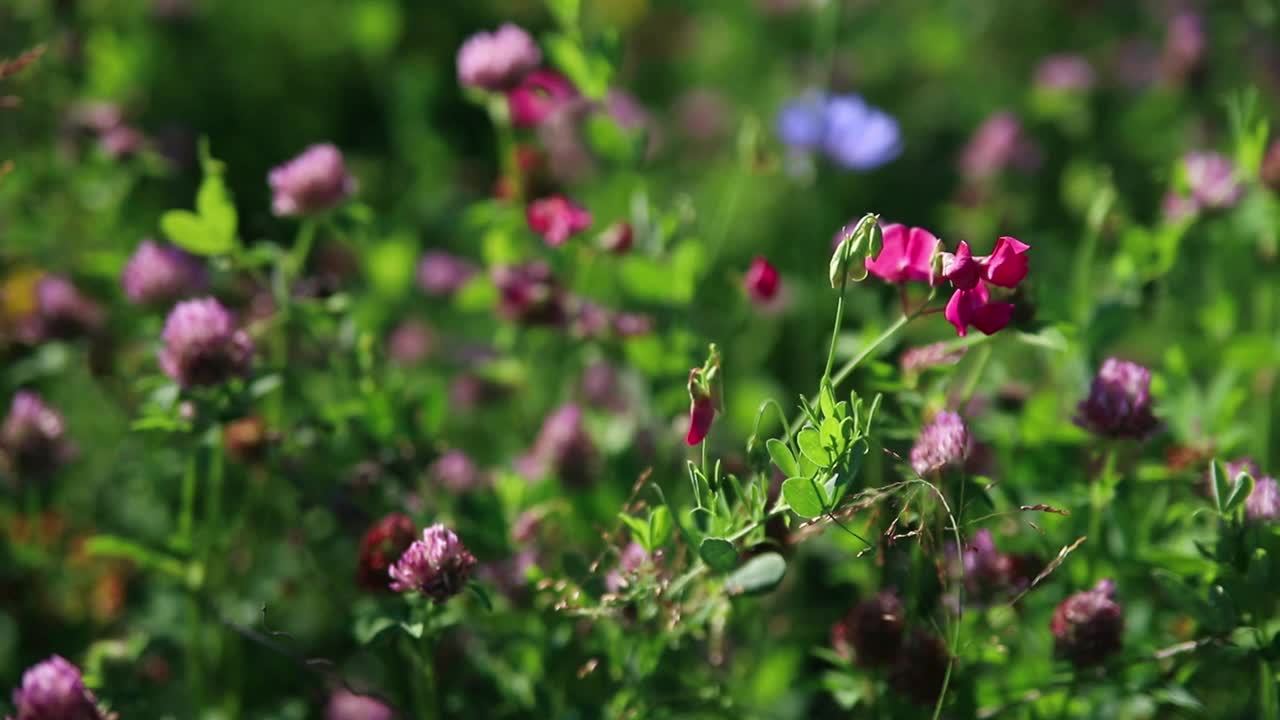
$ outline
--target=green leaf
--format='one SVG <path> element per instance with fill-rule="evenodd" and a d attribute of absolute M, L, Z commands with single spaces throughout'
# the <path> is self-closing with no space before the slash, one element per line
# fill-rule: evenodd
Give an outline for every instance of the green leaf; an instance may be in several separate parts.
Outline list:
<path fill-rule="evenodd" d="M 659 506 L 651 512 L 648 521 L 648 533 L 651 546 L 645 549 L 651 552 L 665 546 L 671 537 L 673 529 L 673 521 L 670 512 L 666 506 Z"/>
<path fill-rule="evenodd" d="M 596 100 L 603 99 L 608 90 L 613 72 L 612 65 L 605 57 L 587 52 L 578 41 L 564 34 L 552 34 L 545 39 L 546 48 L 555 65 L 571 80 L 586 97 Z"/>
<path fill-rule="evenodd" d="M 726 539 L 715 537 L 706 537 L 699 546 L 699 556 L 711 569 L 717 572 L 728 572 L 736 566 L 738 561 L 738 554 L 733 544 Z"/>
<path fill-rule="evenodd" d="M 799 475 L 800 473 L 795 457 L 792 452 L 785 443 L 780 440 L 775 438 L 771 438 L 766 443 L 767 450 L 773 462 L 786 476 L 791 477 Z"/>
<path fill-rule="evenodd" d="M 201 255 L 215 255 L 225 251 L 217 237 L 210 233 L 199 216 L 187 210 L 171 210 L 161 215 L 160 226 L 165 236 L 176 245 L 194 254 Z"/>
<path fill-rule="evenodd" d="M 631 531 L 634 540 L 643 546 L 647 549 L 650 545 L 649 532 L 649 524 L 647 520 L 643 520 L 624 514 L 619 514 L 619 518 L 626 524 Z"/>
<path fill-rule="evenodd" d="M 1219 460 L 1215 459 L 1210 464 L 1210 482 L 1211 498 L 1213 501 L 1215 509 L 1221 514 L 1223 511 L 1225 501 L 1230 491 L 1228 484 L 1229 480 L 1226 477 L 1225 468 L 1221 466 Z"/>
<path fill-rule="evenodd" d="M 208 174 L 203 180 L 196 196 L 196 211 L 211 232 L 233 244 L 237 229 L 238 219 L 236 211 L 222 177 L 217 174 Z"/>
<path fill-rule="evenodd" d="M 819 406 L 824 418 L 834 418 L 836 414 L 835 407 L 835 400 L 830 382 L 823 382 L 823 386 L 819 395 Z"/>
<path fill-rule="evenodd" d="M 186 579 L 188 575 L 185 564 L 178 559 L 128 539 L 110 535 L 97 535 L 88 539 L 83 546 L 88 555 L 128 560 L 143 568 L 155 570 L 178 579 Z"/>
<path fill-rule="evenodd" d="M 820 486 L 810 478 L 804 477 L 794 477 L 784 481 L 782 488 L 782 496 L 794 512 L 802 517 L 813 518 L 823 515 L 826 510 L 826 503 Z"/>
<path fill-rule="evenodd" d="M 823 447 L 829 451 L 829 455 L 834 458 L 842 454 L 846 445 L 842 430 L 841 423 L 836 420 L 834 416 L 828 416 L 821 423 L 819 430 L 820 439 Z"/>
<path fill-rule="evenodd" d="M 797 434 L 797 444 L 802 454 L 817 466 L 821 468 L 828 468 L 831 463 L 830 453 L 824 448 L 820 432 L 812 428 L 806 428 Z"/>
<path fill-rule="evenodd" d="M 479 601 L 490 613 L 494 610 L 492 600 L 487 590 L 481 584 L 471 581 L 468 585 L 469 590 L 476 596 Z"/>
<path fill-rule="evenodd" d="M 1229 515 L 1244 504 L 1255 488 L 1255 479 L 1247 472 L 1242 471 L 1235 478 L 1222 508 L 1222 514 Z"/>
<path fill-rule="evenodd" d="M 765 553 L 751 559 L 729 575 L 724 584 L 725 591 L 731 595 L 754 594 L 767 592 L 775 588 L 782 581 L 786 568 L 786 560 L 779 553 Z"/>
<path fill-rule="evenodd" d="M 546 0 L 547 7 L 556 20 L 559 25 L 566 30 L 570 30 L 577 27 L 581 5 L 581 0 Z"/>
<path fill-rule="evenodd" d="M 420 621 L 411 623 L 407 622 L 400 622 L 399 625 L 404 632 L 415 639 L 421 639 L 425 631 L 425 623 Z"/>
<path fill-rule="evenodd" d="M 362 645 L 367 645 L 384 631 L 397 625 L 398 621 L 393 618 L 385 616 L 357 616 L 353 626 L 353 634 L 357 642 Z"/>

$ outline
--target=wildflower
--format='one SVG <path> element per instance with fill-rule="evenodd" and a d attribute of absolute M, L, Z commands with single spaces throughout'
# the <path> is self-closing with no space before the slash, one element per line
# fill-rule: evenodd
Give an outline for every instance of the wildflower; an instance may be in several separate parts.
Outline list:
<path fill-rule="evenodd" d="M 629 585 L 629 577 L 633 575 L 650 560 L 650 555 L 640 544 L 633 541 L 626 546 L 620 553 L 618 566 L 606 575 L 605 584 L 609 592 L 616 593 L 625 588 Z"/>
<path fill-rule="evenodd" d="M 205 290 L 208 284 L 207 272 L 200 260 L 179 248 L 168 245 L 160 245 L 148 239 L 142 241 L 125 266 L 122 276 L 122 284 L 128 298 L 135 304 L 146 305 L 166 304 Z"/>
<path fill-rule="evenodd" d="M 35 288 L 35 313 L 23 320 L 18 332 L 24 340 L 34 343 L 52 339 L 68 340 L 96 332 L 104 323 L 104 313 L 99 306 L 83 294 L 67 278 L 57 275 L 46 275 L 39 280 Z"/>
<path fill-rule="evenodd" d="M 1121 650 L 1124 620 L 1121 606 L 1114 601 L 1115 587 L 1111 580 L 1103 579 L 1091 590 L 1080 592 L 1069 597 L 1056 608 L 1049 627 L 1055 640 L 1055 655 L 1070 662 L 1078 668 L 1086 668 L 1100 664 L 1108 657 Z"/>
<path fill-rule="evenodd" d="M 400 592 L 419 592 L 440 603 L 461 592 L 469 578 L 476 561 L 454 532 L 439 523 L 425 529 L 420 540 L 415 540 L 404 552 L 396 563 L 391 566 L 389 573 L 392 578 L 391 589 Z"/>
<path fill-rule="evenodd" d="M 893 591 L 883 591 L 863 601 L 850 610 L 848 614 L 831 629 L 831 642 L 837 652 L 847 657 L 851 654 L 861 667 L 881 667 L 890 665 L 898 653 L 902 643 L 905 617 L 903 604 Z"/>
<path fill-rule="evenodd" d="M 436 343 L 435 337 L 430 327 L 423 322 L 410 319 L 402 322 L 394 328 L 387 338 L 387 352 L 392 361 L 401 366 L 410 367 L 420 363 L 430 355 Z"/>
<path fill-rule="evenodd" d="M 27 669 L 23 674 L 21 687 L 15 690 L 12 699 L 17 711 L 16 720 L 102 720 L 103 714 L 96 706 L 96 698 L 86 687 L 79 668 L 60 656 L 54 655 L 49 658 Z"/>
<path fill-rule="evenodd" d="M 1088 397 L 1078 405 L 1075 420 L 1076 424 L 1098 435 L 1114 438 L 1146 439 L 1158 428 L 1158 422 L 1151 410 L 1150 381 L 1151 375 L 1148 369 L 1138 364 L 1109 357 L 1103 364 L 1092 382 Z"/>
<path fill-rule="evenodd" d="M 839 166 L 851 170 L 871 170 L 897 158 L 901 151 L 901 133 L 897 122 L 888 114 L 869 105 L 858 95 L 829 96 L 811 92 L 784 106 L 777 119 L 777 132 L 784 143 L 798 150 L 819 150 Z"/>
<path fill-rule="evenodd" d="M 1192 197 L 1198 207 L 1205 209 L 1223 209 L 1235 205 L 1243 195 L 1244 188 L 1235 177 L 1235 167 L 1229 159 L 1218 153 L 1210 151 L 1188 153 L 1182 160 Z"/>
<path fill-rule="evenodd" d="M 982 180 L 993 176 L 1010 167 L 1023 171 L 1029 171 L 1039 164 L 1039 151 L 1026 135 L 1021 123 L 1012 113 L 1001 111 L 990 116 L 978 128 L 962 152 L 960 166 L 962 174 L 970 180 Z"/>
<path fill-rule="evenodd" d="M 622 338 L 636 337 L 650 334 L 653 330 L 653 318 L 647 314 L 627 312 L 617 312 L 612 317 L 612 326 L 615 333 Z"/>
<path fill-rule="evenodd" d="M 529 227 L 544 238 L 547 245 L 554 247 L 562 246 L 571 236 L 591 227 L 592 219 L 591 213 L 560 194 L 531 202 L 526 210 L 526 217 Z"/>
<path fill-rule="evenodd" d="M 442 296 L 453 294 L 464 286 L 476 272 L 476 266 L 466 259 L 443 251 L 435 250 L 424 253 L 417 266 L 416 276 L 419 288 L 427 295 Z"/>
<path fill-rule="evenodd" d="M 334 691 L 330 697 L 325 716 L 326 720 L 393 720 L 397 717 L 395 712 L 392 708 L 376 698 L 357 694 L 343 688 Z"/>
<path fill-rule="evenodd" d="M 570 81 L 562 75 L 552 70 L 540 69 L 530 73 L 516 86 L 507 92 L 508 106 L 512 124 L 517 127 L 536 127 L 553 114 L 565 108 L 579 99 L 579 93 Z"/>
<path fill-rule="evenodd" d="M 707 359 L 704 365 L 690 370 L 687 386 L 691 404 L 686 442 L 690 446 L 694 446 L 702 442 L 708 434 L 720 402 L 721 395 L 720 370 L 720 359 L 716 347 L 712 345 Z"/>
<path fill-rule="evenodd" d="M 744 277 L 744 286 L 751 301 L 759 305 L 767 305 L 778 298 L 781 288 L 781 278 L 776 268 L 764 257 L 757 256 L 752 262 Z"/>
<path fill-rule="evenodd" d="M 938 413 L 932 422 L 923 429 L 910 454 L 911 467 L 919 476 L 940 470 L 946 467 L 961 465 L 972 450 L 973 442 L 968 430 L 962 418 L 956 412 L 944 411 Z"/>
<path fill-rule="evenodd" d="M 1168 222 L 1177 223 L 1193 217 L 1199 210 L 1198 204 L 1191 198 L 1175 192 L 1171 191 L 1164 196 L 1161 207 L 1163 215 Z"/>
<path fill-rule="evenodd" d="M 927 345 L 911 348 L 904 352 L 899 359 L 899 365 L 904 373 L 917 373 L 930 368 L 954 365 L 962 359 L 967 352 L 967 348 L 952 348 L 948 342 L 938 342 Z"/>
<path fill-rule="evenodd" d="M 499 292 L 498 313 L 508 319 L 528 325 L 559 325 L 567 319 L 566 298 L 547 265 L 539 261 L 521 265 L 496 267 L 492 273 L 492 279 Z"/>
<path fill-rule="evenodd" d="M 15 393 L 9 413 L 0 427 L 0 450 L 9 469 L 16 475 L 26 477 L 39 477 L 48 475 L 70 459 L 75 452 L 66 437 L 65 423 L 62 415 L 46 404 L 37 393 L 23 390 Z"/>
<path fill-rule="evenodd" d="M 1245 503 L 1246 517 L 1252 522 L 1260 523 L 1273 522 L 1280 518 L 1280 491 L 1276 479 L 1269 477 L 1263 477 L 1257 479 L 1253 490 Z"/>
<path fill-rule="evenodd" d="M 889 684 L 894 691 L 921 705 L 932 705 L 936 703 L 943 687 L 950 658 L 945 646 L 940 639 L 920 628 L 914 628 L 906 638 L 889 672 Z"/>
<path fill-rule="evenodd" d="M 865 265 L 867 271 L 888 282 L 898 284 L 909 282 L 933 282 L 932 260 L 939 243 L 938 239 L 927 230 L 894 223 L 883 226 L 883 245 L 876 258 L 866 258 Z"/>
<path fill-rule="evenodd" d="M 619 221 L 612 224 L 601 233 L 598 239 L 599 246 L 606 251 L 616 254 L 625 254 L 631 247 L 633 243 L 633 230 L 630 224 L 624 221 Z"/>
<path fill-rule="evenodd" d="M 271 170 L 268 178 L 273 194 L 272 209 L 276 216 L 292 216 L 312 214 L 332 209 L 346 200 L 356 191 L 357 182 L 346 170 L 344 158 L 340 150 L 332 144 L 317 144 L 309 147 L 297 157 Z"/>
<path fill-rule="evenodd" d="M 100 135 L 99 144 L 103 152 L 112 159 L 117 160 L 133 155 L 142 150 L 147 141 L 146 136 L 136 128 L 125 125 L 118 125 L 107 130 Z"/>
<path fill-rule="evenodd" d="M 483 475 L 468 455 L 459 450 L 450 450 L 441 455 L 431 466 L 428 473 L 431 479 L 454 493 L 459 493 L 474 489 L 480 486 L 484 481 Z"/>
<path fill-rule="evenodd" d="M 163 332 L 164 346 L 159 353 L 160 366 L 167 375 L 184 387 L 208 386 L 219 385 L 234 377 L 247 375 L 252 361 L 253 345 L 247 333 L 236 328 L 231 314 L 214 298 L 203 298 L 180 303 L 169 313 Z"/>
<path fill-rule="evenodd" d="M 1276 193 L 1280 193 L 1280 139 L 1272 142 L 1265 155 L 1260 168 L 1260 173 L 1263 184 Z"/>
<path fill-rule="evenodd" d="M 408 548 L 415 540 L 416 531 L 412 518 L 402 513 L 392 513 L 385 516 L 367 530 L 360 543 L 358 555 L 357 580 L 360 587 L 369 591 L 390 591 L 390 567 Z"/>
<path fill-rule="evenodd" d="M 515 86 L 528 74 L 539 66 L 542 60 L 542 54 L 531 36 L 523 29 L 508 22 L 492 33 L 484 32 L 476 33 L 463 43 L 457 54 L 457 74 L 460 85 L 496 92 L 505 91 Z"/>
<path fill-rule="evenodd" d="M 517 460 L 517 469 L 530 480 L 536 480 L 550 473 L 556 475 L 566 486 L 579 488 L 588 486 L 594 479 L 596 448 L 583 423 L 582 409 L 576 404 L 569 403 L 561 406 L 547 416 L 530 451 Z"/>
<path fill-rule="evenodd" d="M 1179 12 L 1170 18 L 1167 27 L 1165 42 L 1161 59 L 1161 64 L 1165 77 L 1171 81 L 1183 81 L 1202 65 L 1207 47 L 1207 39 L 1201 16 L 1192 12 Z"/>
<path fill-rule="evenodd" d="M 988 285 L 1014 289 L 1028 273 L 1028 262 L 1025 256 L 1029 246 L 1009 236 L 999 238 L 991 256 L 973 257 L 967 242 L 961 242 L 955 254 L 943 253 L 943 278 L 951 282 L 955 290 L 944 311 L 944 316 L 956 329 L 959 336 L 964 337 L 971 325 L 989 336 L 1007 326 L 1013 317 L 1014 305 L 1010 303 L 993 303 Z"/>
<path fill-rule="evenodd" d="M 1082 56 L 1073 54 L 1058 54 L 1045 57 L 1037 67 L 1035 73 L 1035 84 L 1041 88 L 1066 91 L 1085 91 L 1092 88 L 1095 80 L 1093 68 L 1087 59 Z"/>

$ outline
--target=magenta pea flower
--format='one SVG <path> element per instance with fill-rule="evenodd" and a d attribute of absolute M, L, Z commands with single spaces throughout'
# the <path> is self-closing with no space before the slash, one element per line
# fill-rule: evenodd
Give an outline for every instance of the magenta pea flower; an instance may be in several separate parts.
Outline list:
<path fill-rule="evenodd" d="M 298 156 L 270 171 L 268 181 L 273 193 L 272 210 L 275 215 L 281 217 L 313 214 L 331 209 L 342 203 L 356 191 L 357 181 L 347 171 L 342 153 L 335 145 L 325 143 L 310 146 Z"/>
<path fill-rule="evenodd" d="M 965 336 L 969 327 L 975 327 L 985 334 L 990 335 L 1006 327 L 1012 319 L 1014 306 L 1010 303 L 992 302 L 989 285 L 1006 288 L 1015 288 L 1025 277 L 1028 271 L 1027 252 L 1030 246 L 1006 235 L 999 239 L 991 255 L 974 257 L 967 243 L 962 241 L 954 254 L 944 253 L 942 277 L 950 282 L 955 290 L 944 311 L 944 316 L 956 329 L 959 336 Z"/>
<path fill-rule="evenodd" d="M 542 236 L 549 246 L 557 247 L 562 245 L 572 236 L 591 227 L 592 219 L 590 212 L 562 195 L 554 195 L 530 203 L 526 210 L 526 217 L 529 227 L 535 232 Z"/>
<path fill-rule="evenodd" d="M 542 60 L 541 52 L 527 31 L 509 22 L 493 32 L 480 32 L 473 35 L 460 47 L 457 56 L 457 73 L 460 85 L 499 92 L 512 88 L 528 74 L 537 68 Z"/>
<path fill-rule="evenodd" d="M 753 261 L 744 276 L 744 286 L 750 300 L 759 305 L 767 305 L 777 299 L 782 288 L 780 275 L 776 268 L 765 258 L 758 256 Z"/>
<path fill-rule="evenodd" d="M 932 282 L 932 259 L 939 243 L 939 239 L 926 229 L 915 227 L 910 228 L 896 223 L 883 226 L 883 244 L 879 255 L 875 259 L 867 258 L 865 264 L 867 271 L 888 282 L 898 284 L 909 282 Z"/>
<path fill-rule="evenodd" d="M 536 127 L 551 115 L 579 98 L 579 93 L 572 83 L 562 75 L 552 70 L 540 69 L 530 73 L 516 86 L 507 93 L 508 106 L 512 124 L 517 127 Z"/>

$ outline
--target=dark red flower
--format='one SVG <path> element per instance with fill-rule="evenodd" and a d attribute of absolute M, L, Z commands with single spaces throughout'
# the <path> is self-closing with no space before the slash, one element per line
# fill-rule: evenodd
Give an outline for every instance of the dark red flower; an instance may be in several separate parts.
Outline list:
<path fill-rule="evenodd" d="M 391 579 L 389 569 L 415 540 L 417 533 L 412 519 L 401 513 L 392 513 L 382 518 L 366 532 L 360 544 L 357 577 L 358 584 L 364 589 L 376 592 L 390 592 Z"/>
<path fill-rule="evenodd" d="M 767 304 L 776 298 L 781 289 L 781 278 L 776 268 L 766 259 L 758 256 L 753 261 L 744 277 L 744 285 L 749 298 L 754 302 L 760 304 Z"/>
<path fill-rule="evenodd" d="M 1055 640 L 1055 654 L 1079 668 L 1095 666 L 1121 650 L 1124 620 L 1121 606 L 1114 601 L 1115 587 L 1111 580 L 1103 579 L 1091 590 L 1077 593 L 1069 597 L 1058 606 L 1053 615 L 1050 628 Z"/>

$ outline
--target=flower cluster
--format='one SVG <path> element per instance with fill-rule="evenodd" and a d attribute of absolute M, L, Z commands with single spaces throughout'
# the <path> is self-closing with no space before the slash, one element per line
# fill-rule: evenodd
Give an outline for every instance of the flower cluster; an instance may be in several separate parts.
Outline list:
<path fill-rule="evenodd" d="M 73 455 L 73 448 L 67 439 L 64 419 L 57 411 L 47 405 L 36 392 L 20 391 L 14 396 L 9 413 L 0 429 L 0 449 L 7 467 L 17 476 L 27 478 L 39 478 L 50 474 L 67 461 Z"/>
<path fill-rule="evenodd" d="M 219 385 L 234 377 L 248 375 L 253 353 L 253 344 L 247 333 L 237 328 L 231 315 L 215 298 L 205 298 L 180 302 L 168 315 L 163 332 L 164 347 L 159 351 L 159 363 L 165 373 L 183 387 L 194 387 Z"/>
<path fill-rule="evenodd" d="M 357 187 L 356 179 L 347 172 L 344 159 L 340 150 L 332 144 L 317 144 L 309 147 L 297 157 L 271 170 L 267 179 L 273 192 L 272 207 L 274 214 L 281 217 L 314 214 L 334 208 L 354 194 Z"/>
<path fill-rule="evenodd" d="M 984 602 L 1010 598 L 1028 588 L 1035 577 L 1044 567 L 1042 560 L 1034 554 L 1012 554 L 1001 552 L 996 546 L 992 533 L 986 529 L 980 529 L 975 533 L 954 564 L 956 579 L 963 575 L 966 602 L 973 600 Z M 954 547 L 950 547 L 954 559 Z"/>
<path fill-rule="evenodd" d="M 55 655 L 27 669 L 23 674 L 21 686 L 14 691 L 12 701 L 18 712 L 14 720 L 103 720 L 104 716 L 97 706 L 95 696 L 87 689 L 79 669 L 61 656 Z"/>
<path fill-rule="evenodd" d="M 557 476 L 567 487 L 584 488 L 593 483 L 596 478 L 596 448 L 583 423 L 583 413 L 580 406 L 570 403 L 561 406 L 547 416 L 530 450 L 516 461 L 517 470 L 529 480 L 536 480 L 551 474 Z"/>
<path fill-rule="evenodd" d="M 858 95 L 830 95 L 811 93 L 786 104 L 777 117 L 777 132 L 782 141 L 793 149 L 807 152 L 820 151 L 842 168 L 861 171 L 875 169 L 895 159 L 902 151 L 901 132 L 897 121 L 884 111 L 869 105 Z"/>
<path fill-rule="evenodd" d="M 1056 608 L 1051 620 L 1050 629 L 1055 641 L 1055 654 L 1078 668 L 1084 668 L 1098 665 L 1122 649 L 1124 620 L 1121 606 L 1114 601 L 1115 585 L 1110 579 L 1103 579 L 1092 589 L 1071 595 Z"/>
<path fill-rule="evenodd" d="M 476 560 L 453 531 L 437 523 L 425 529 L 420 539 L 413 542 L 390 568 L 389 573 L 392 579 L 391 589 L 400 592 L 418 592 L 429 597 L 437 603 L 443 603 L 464 589 Z"/>
<path fill-rule="evenodd" d="M 440 250 L 433 250 L 423 254 L 417 266 L 416 277 L 419 288 L 427 295 L 436 296 L 446 296 L 457 292 L 473 277 L 477 270 L 474 264 L 464 258 Z"/>
<path fill-rule="evenodd" d="M 18 334 L 23 341 L 34 344 L 50 340 L 69 340 L 93 334 L 103 326 L 105 318 L 101 307 L 77 289 L 71 281 L 64 277 L 56 275 L 45 275 L 35 284 L 34 312 L 19 319 Z"/>
<path fill-rule="evenodd" d="M 121 281 L 127 297 L 137 305 L 165 305 L 206 290 L 208 286 L 207 272 L 202 262 L 194 256 L 176 247 L 158 244 L 148 239 L 141 243 L 124 268 Z"/>
<path fill-rule="evenodd" d="M 838 654 L 852 658 L 862 668 L 887 670 L 890 686 L 898 693 L 918 703 L 927 705 L 936 702 L 943 685 L 950 658 L 945 646 L 938 638 L 920 628 L 906 629 L 905 610 L 900 599 L 891 591 L 883 591 L 853 607 L 845 617 L 834 625 L 831 632 L 831 643 Z"/>
<path fill-rule="evenodd" d="M 942 411 L 937 414 L 931 423 L 925 426 L 910 453 L 911 468 L 919 475 L 923 476 L 948 467 L 962 465 L 973 449 L 973 440 L 962 418 L 956 412 Z"/>
<path fill-rule="evenodd" d="M 564 244 L 570 237 L 588 229 L 592 223 L 592 216 L 588 211 L 562 195 L 556 195 L 530 202 L 526 210 L 526 218 L 530 229 L 542 237 L 548 246 L 558 247 Z"/>
<path fill-rule="evenodd" d="M 393 513 L 385 516 L 368 529 L 361 540 L 358 553 L 357 582 L 365 590 L 376 592 L 389 590 L 391 579 L 389 572 L 391 566 L 415 540 L 416 529 L 411 518 L 403 513 Z"/>
<path fill-rule="evenodd" d="M 492 33 L 482 32 L 475 34 L 460 46 L 457 55 L 457 74 L 460 85 L 496 92 L 509 90 L 542 62 L 542 54 L 531 36 L 523 29 L 508 22 Z"/>
<path fill-rule="evenodd" d="M 1151 374 L 1148 369 L 1138 364 L 1112 357 L 1105 361 L 1092 382 L 1088 397 L 1078 405 L 1075 420 L 1076 424 L 1100 436 L 1116 439 L 1126 438 L 1140 440 L 1146 439 L 1158 429 L 1159 423 L 1152 411 L 1150 390 Z"/>

